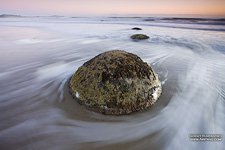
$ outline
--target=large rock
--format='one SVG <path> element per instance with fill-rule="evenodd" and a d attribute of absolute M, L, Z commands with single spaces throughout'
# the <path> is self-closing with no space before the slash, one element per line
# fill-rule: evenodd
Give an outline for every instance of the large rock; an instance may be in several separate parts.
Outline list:
<path fill-rule="evenodd" d="M 129 113 L 145 109 L 152 105 L 156 102 L 159 97 L 161 93 L 161 84 L 159 80 L 157 75 L 149 65 L 141 60 L 141 58 L 134 54 L 119 50 L 113 50 L 101 54 L 93 58 L 82 65 L 75 73 L 71 78 L 69 84 L 70 90 L 73 96 L 79 103 L 84 105 L 88 108 L 97 112 L 105 114 L 114 114 L 118 115 L 123 114 L 129 114 Z"/>

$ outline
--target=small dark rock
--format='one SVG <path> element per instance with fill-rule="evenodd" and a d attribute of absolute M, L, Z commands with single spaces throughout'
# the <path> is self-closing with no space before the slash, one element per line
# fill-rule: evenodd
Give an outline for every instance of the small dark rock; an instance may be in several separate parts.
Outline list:
<path fill-rule="evenodd" d="M 131 29 L 133 30 L 143 30 L 141 28 L 135 27 L 133 28 Z"/>

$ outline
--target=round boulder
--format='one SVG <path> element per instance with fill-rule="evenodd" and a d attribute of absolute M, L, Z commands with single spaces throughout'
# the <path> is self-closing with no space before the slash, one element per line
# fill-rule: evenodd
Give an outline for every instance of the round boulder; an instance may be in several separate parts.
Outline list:
<path fill-rule="evenodd" d="M 141 58 L 134 54 L 119 50 L 114 50 L 102 53 L 83 64 L 75 73 L 70 79 L 69 84 L 70 91 L 73 97 L 81 104 L 94 111 L 106 114 L 118 115 L 125 114 L 145 109 L 154 104 L 157 100 L 161 94 L 162 89 L 161 84 L 156 73 L 153 70 L 147 63 L 142 61 Z"/>
<path fill-rule="evenodd" d="M 149 39 L 149 36 L 142 34 L 135 34 L 133 35 L 129 38 L 136 40 L 142 40 Z"/>

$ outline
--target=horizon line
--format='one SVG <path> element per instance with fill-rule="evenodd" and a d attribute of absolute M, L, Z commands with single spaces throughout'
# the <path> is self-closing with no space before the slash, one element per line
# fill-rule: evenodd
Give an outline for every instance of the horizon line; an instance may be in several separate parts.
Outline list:
<path fill-rule="evenodd" d="M 195 14 L 112 14 L 96 15 L 86 15 L 88 14 L 82 15 L 63 15 L 55 14 L 37 15 L 31 14 L 31 15 L 15 13 L 0 13 L 0 16 L 6 15 L 11 16 L 29 17 L 54 17 L 52 16 L 61 17 L 170 17 L 185 18 L 189 18 L 194 17 L 192 18 L 197 18 L 204 17 L 202 18 L 210 17 L 214 17 L 225 18 L 225 14 L 223 15 L 215 15 Z"/>

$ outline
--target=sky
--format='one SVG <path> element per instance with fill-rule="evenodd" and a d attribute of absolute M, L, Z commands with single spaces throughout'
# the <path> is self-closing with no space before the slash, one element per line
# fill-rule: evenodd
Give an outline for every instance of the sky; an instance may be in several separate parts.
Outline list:
<path fill-rule="evenodd" d="M 192 15 L 215 16 L 225 16 L 225 0 L 0 0 L 0 14 L 9 14 L 32 15 L 65 15 L 69 16 L 90 15 L 121 15 L 138 14 L 136 15 L 143 14 L 150 14 L 154 15 L 158 14 L 165 15 Z"/>

